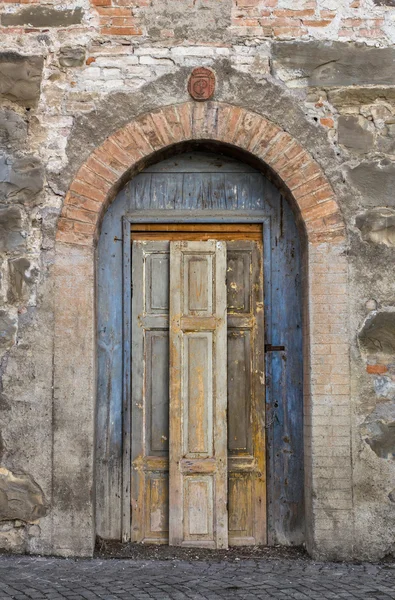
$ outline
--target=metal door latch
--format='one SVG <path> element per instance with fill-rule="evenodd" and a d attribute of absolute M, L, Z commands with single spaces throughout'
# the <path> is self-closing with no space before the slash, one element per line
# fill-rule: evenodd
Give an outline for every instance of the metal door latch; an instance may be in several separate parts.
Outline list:
<path fill-rule="evenodd" d="M 285 351 L 285 346 L 274 346 L 270 344 L 265 344 L 265 352 L 283 351 Z"/>

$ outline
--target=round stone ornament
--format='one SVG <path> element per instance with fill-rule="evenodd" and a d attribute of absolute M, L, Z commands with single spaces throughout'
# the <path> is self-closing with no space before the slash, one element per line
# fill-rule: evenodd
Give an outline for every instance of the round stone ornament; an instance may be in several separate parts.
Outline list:
<path fill-rule="evenodd" d="M 192 98 L 198 101 L 202 101 L 209 100 L 213 96 L 215 88 L 215 77 L 214 72 L 207 68 L 204 67 L 194 68 L 188 82 L 188 91 Z"/>

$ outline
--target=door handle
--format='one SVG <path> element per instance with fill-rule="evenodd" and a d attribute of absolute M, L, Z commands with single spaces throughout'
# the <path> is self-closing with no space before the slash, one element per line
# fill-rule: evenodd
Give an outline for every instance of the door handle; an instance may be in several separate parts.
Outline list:
<path fill-rule="evenodd" d="M 269 344 L 265 344 L 265 352 L 286 351 L 285 350 L 285 346 L 276 346 Z"/>

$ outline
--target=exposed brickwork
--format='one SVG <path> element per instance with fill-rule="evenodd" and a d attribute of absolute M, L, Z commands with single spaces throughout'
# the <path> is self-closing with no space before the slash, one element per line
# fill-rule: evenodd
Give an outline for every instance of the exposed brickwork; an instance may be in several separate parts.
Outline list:
<path fill-rule="evenodd" d="M 364 39 L 377 40 L 386 38 L 385 26 L 388 13 L 383 9 L 374 14 L 366 9 L 363 2 L 350 2 L 348 8 L 339 5 L 329 9 L 320 0 L 303 0 L 297 3 L 285 2 L 278 0 L 235 0 L 233 5 L 232 18 L 232 26 L 242 35 L 253 35 L 278 38 L 292 38 L 314 36 L 321 31 L 336 31 L 338 38 L 351 39 Z"/>
<path fill-rule="evenodd" d="M 237 37 L 274 38 L 285 39 L 315 37 L 319 38 L 324 36 L 331 39 L 362 40 L 373 42 L 382 41 L 389 41 L 388 30 L 391 25 L 391 12 L 392 3 L 375 1 L 373 6 L 364 2 L 357 1 L 344 3 L 339 0 L 331 3 L 329 10 L 321 0 L 305 0 L 295 3 L 284 0 L 232 0 L 229 9 L 229 32 Z M 146 12 L 155 10 L 153 0 L 90 0 L 90 8 L 87 31 L 93 26 L 103 36 L 141 38 L 147 35 Z M 56 1 L 49 2 L 41 0 L 1 0 L 0 5 L 17 10 L 19 6 L 58 6 Z M 177 37 L 177 23 L 171 28 L 161 28 L 160 19 L 158 23 L 161 39 L 166 40 Z M 33 34 L 41 29 L 26 27 L 0 28 L 0 33 L 28 33 Z M 194 8 L 196 3 L 188 2 L 183 9 L 186 14 Z M 202 3 L 198 6 L 204 11 L 206 3 Z M 162 8 L 158 7 L 160 17 Z"/>
<path fill-rule="evenodd" d="M 210 139 L 235 145 L 252 153 L 273 169 L 289 189 L 298 204 L 311 242 L 338 241 L 344 237 L 344 227 L 342 218 L 331 188 L 322 170 L 314 160 L 292 137 L 277 126 L 258 115 L 233 106 L 216 103 L 195 104 L 187 103 L 167 108 L 142 116 L 108 138 L 92 155 L 80 169 L 70 187 L 59 223 L 57 239 L 62 242 L 89 245 L 94 242 L 95 226 L 108 204 L 117 182 L 126 170 L 132 169 L 142 158 L 171 144 L 193 139 Z"/>
<path fill-rule="evenodd" d="M 329 549 L 338 546 L 341 536 L 352 536 L 353 520 L 352 507 L 350 382 L 348 314 L 348 268 L 343 246 L 332 246 L 327 243 L 310 249 L 309 266 L 308 296 L 310 329 L 309 346 L 306 350 L 306 367 L 309 371 L 310 384 L 305 391 L 305 434 L 306 454 L 311 469 L 307 476 L 309 492 L 316 520 L 315 544 Z"/>

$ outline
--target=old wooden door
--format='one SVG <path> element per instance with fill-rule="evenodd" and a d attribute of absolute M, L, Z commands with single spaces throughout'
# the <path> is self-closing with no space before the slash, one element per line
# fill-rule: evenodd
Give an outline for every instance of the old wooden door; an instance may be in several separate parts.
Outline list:
<path fill-rule="evenodd" d="M 255 321 L 241 310 L 241 292 L 236 281 L 230 289 L 230 270 L 228 274 L 228 292 L 233 294 L 234 308 L 228 313 L 228 363 L 229 404 L 235 404 L 244 387 L 246 397 L 256 403 L 252 391 L 261 384 L 260 368 L 243 370 L 237 358 L 232 362 L 231 351 L 248 356 L 250 341 L 260 351 L 265 348 L 266 443 L 267 458 L 267 544 L 298 545 L 304 543 L 303 368 L 302 310 L 301 284 L 302 274 L 302 239 L 291 206 L 281 193 L 263 174 L 247 164 L 226 156 L 226 147 L 219 154 L 197 145 L 193 150 L 172 156 L 149 167 L 126 183 L 104 215 L 97 253 L 97 328 L 98 376 L 95 456 L 96 460 L 95 510 L 97 536 L 107 540 L 129 540 L 131 531 L 133 539 L 165 543 L 168 539 L 167 479 L 168 459 L 168 398 L 167 387 L 168 369 L 169 237 L 148 236 L 146 223 L 159 223 L 166 232 L 169 223 L 195 223 L 196 238 L 189 230 L 182 239 L 218 239 L 223 229 L 197 226 L 197 222 L 234 224 L 233 242 L 259 241 L 250 233 L 237 237 L 241 222 L 251 219 L 264 225 L 264 252 L 258 251 L 264 272 L 265 336 L 256 330 L 263 327 L 262 318 Z M 246 411 L 246 421 L 232 418 L 229 409 L 228 436 L 229 445 L 228 466 L 239 468 L 229 473 L 229 539 L 231 544 L 266 538 L 252 523 L 262 524 L 264 484 L 257 474 L 264 472 L 263 457 L 256 453 L 264 444 L 245 448 L 245 424 L 251 425 Z M 133 397 L 133 521 L 131 530 L 130 425 L 132 365 L 134 386 Z M 130 222 L 136 228 L 139 222 L 145 236 L 144 253 L 136 243 L 133 251 L 141 260 L 131 259 Z M 133 349 L 131 349 L 130 294 L 131 261 L 134 269 L 133 315 L 142 315 L 134 324 Z M 235 390 L 233 371 L 247 380 Z M 255 506 L 247 511 L 232 508 L 250 503 L 255 499 Z M 260 424 L 263 433 L 262 410 L 251 414 Z M 251 327 L 232 329 L 232 322 L 241 324 L 250 322 Z M 228 255 L 235 250 L 226 239 Z M 144 347 L 147 361 L 142 364 Z M 238 431 L 232 434 L 232 427 L 239 427 Z M 141 279 L 145 268 L 145 284 Z"/>
<path fill-rule="evenodd" d="M 166 543 L 169 538 L 169 509 L 173 526 L 170 536 L 170 543 L 224 548 L 228 536 L 230 545 L 266 544 L 265 409 L 263 351 L 263 287 L 261 227 L 234 226 L 231 233 L 218 230 L 218 226 L 205 225 L 205 232 L 199 232 L 200 226 L 182 227 L 171 226 L 136 226 L 132 252 L 132 275 L 133 289 L 132 312 L 132 540 L 148 543 Z M 215 312 L 220 309 L 215 305 L 202 310 L 196 300 L 191 303 L 193 319 L 189 317 L 185 308 L 190 292 L 207 302 L 209 280 L 217 285 L 216 302 L 220 301 L 222 284 L 227 306 L 227 346 L 211 362 L 207 335 L 213 334 L 221 322 Z M 199 383 L 209 364 L 216 365 L 206 385 L 223 386 L 227 376 L 228 433 L 225 439 L 225 419 L 219 409 L 214 426 L 207 421 L 212 409 L 207 403 L 200 404 Z M 217 266 L 214 278 L 210 275 L 204 286 L 198 279 L 210 273 L 198 252 L 207 242 L 174 242 L 173 263 L 170 259 L 170 239 L 207 239 L 211 237 L 222 238 L 226 242 L 210 242 L 227 248 L 226 287 L 224 274 Z M 196 260 L 192 263 L 195 283 L 191 288 L 185 279 L 189 272 L 180 270 L 182 248 L 193 251 Z M 228 456 L 228 521 L 223 528 L 225 515 L 223 475 L 221 471 L 226 464 L 225 443 Z M 174 347 L 169 361 L 169 300 L 171 294 L 172 300 Z M 169 410 L 174 434 L 170 465 L 171 480 L 169 493 L 168 470 Z M 185 346 L 193 351 L 192 372 L 184 362 L 189 356 L 179 352 L 183 336 L 189 338 Z M 171 386 L 174 403 L 169 407 L 169 363 L 173 365 Z M 194 382 L 188 395 L 188 384 L 184 385 L 184 394 L 180 393 L 183 377 Z M 179 317 L 183 306 L 184 318 Z M 169 292 L 170 279 L 173 292 Z M 141 232 L 144 227 L 151 231 Z"/>
<path fill-rule="evenodd" d="M 227 434 L 226 417 L 227 405 L 226 336 L 226 246 L 224 242 L 210 240 L 202 242 L 173 241 L 170 245 L 170 406 L 169 498 L 169 541 L 171 545 L 182 545 L 215 548 L 226 548 L 228 544 L 227 499 Z"/>
<path fill-rule="evenodd" d="M 263 253 L 261 241 L 238 240 L 227 242 L 227 277 L 228 343 L 227 347 L 228 377 L 228 464 L 229 482 L 228 486 L 229 524 L 229 541 L 231 545 L 261 545 L 266 543 L 266 477 L 264 355 L 263 274 L 262 269 Z"/>

